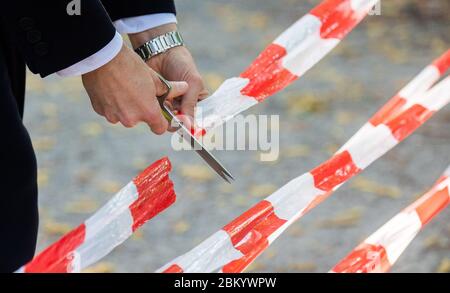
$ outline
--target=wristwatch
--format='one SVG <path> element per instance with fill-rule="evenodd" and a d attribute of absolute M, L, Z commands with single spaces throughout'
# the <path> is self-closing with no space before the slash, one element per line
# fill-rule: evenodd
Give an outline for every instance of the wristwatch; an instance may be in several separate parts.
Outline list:
<path fill-rule="evenodd" d="M 173 31 L 157 37 L 147 42 L 143 45 L 134 51 L 145 61 L 159 54 L 163 53 L 172 48 L 185 45 L 183 39 L 181 35 L 178 31 Z"/>

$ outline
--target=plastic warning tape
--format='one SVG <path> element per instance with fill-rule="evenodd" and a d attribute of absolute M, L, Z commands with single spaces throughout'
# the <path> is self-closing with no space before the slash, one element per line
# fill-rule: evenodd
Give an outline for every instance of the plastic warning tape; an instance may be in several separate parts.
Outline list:
<path fill-rule="evenodd" d="M 423 227 L 449 205 L 450 201 L 450 166 L 445 173 L 431 189 L 403 211 L 395 216 L 358 246 L 348 255 L 335 266 L 331 271 L 337 273 L 381 273 L 389 271 L 394 264 L 407 247 Z"/>
<path fill-rule="evenodd" d="M 241 272 L 275 240 L 284 231 L 295 221 L 323 201 L 349 179 L 356 175 L 415 131 L 418 127 L 426 122 L 436 112 L 450 102 L 450 76 L 419 95 L 414 95 L 389 115 L 381 115 L 377 112 L 378 119 L 376 125 L 368 123 L 344 147 L 330 159 L 311 171 L 291 181 L 266 199 L 260 202 L 189 252 L 177 258 L 157 271 L 162 272 L 211 272 L 220 270 L 224 272 Z M 450 55 L 447 51 L 434 66 L 443 70 L 439 71 L 439 76 L 448 68 Z M 388 109 L 398 97 L 396 96 L 381 109 Z"/>
<path fill-rule="evenodd" d="M 64 236 L 37 256 L 30 262 L 21 268 L 18 272 L 38 272 L 42 273 L 63 272 L 77 272 L 96 262 L 105 256 L 129 237 L 146 222 L 164 210 L 175 202 L 176 196 L 173 188 L 173 184 L 169 177 L 171 166 L 170 162 L 166 157 L 153 164 L 136 177 L 121 190 L 104 206 L 82 224 Z"/>
<path fill-rule="evenodd" d="M 365 17 L 378 0 L 326 0 L 300 19 L 283 33 L 259 55 L 255 61 L 238 77 L 234 77 L 225 81 L 213 95 L 198 104 L 196 119 L 196 133 L 203 136 L 207 131 L 220 125 L 247 109 L 253 106 L 286 87 L 311 68 L 340 43 L 343 38 Z"/>

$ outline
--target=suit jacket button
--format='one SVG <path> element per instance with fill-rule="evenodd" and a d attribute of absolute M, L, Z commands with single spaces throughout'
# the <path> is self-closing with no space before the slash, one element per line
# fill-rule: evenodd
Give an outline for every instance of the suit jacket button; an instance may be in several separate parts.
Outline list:
<path fill-rule="evenodd" d="M 22 30 L 26 31 L 32 29 L 34 27 L 35 23 L 33 19 L 28 17 L 24 17 L 19 20 L 19 25 Z"/>
<path fill-rule="evenodd" d="M 42 57 L 48 54 L 49 50 L 49 47 L 47 43 L 43 42 L 38 42 L 34 47 L 34 52 L 40 57 Z"/>
<path fill-rule="evenodd" d="M 34 44 L 40 41 L 42 35 L 40 31 L 35 30 L 31 30 L 27 32 L 27 41 L 32 44 Z"/>

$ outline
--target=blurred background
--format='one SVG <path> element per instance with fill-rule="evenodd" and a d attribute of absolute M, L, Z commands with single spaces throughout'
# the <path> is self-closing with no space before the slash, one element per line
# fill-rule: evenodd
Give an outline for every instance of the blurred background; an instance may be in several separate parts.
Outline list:
<path fill-rule="evenodd" d="M 256 203 L 292 179 L 310 170 L 327 159 L 382 105 L 424 67 L 450 47 L 450 3 L 446 0 L 382 1 L 381 16 L 369 16 L 330 54 L 303 77 L 283 91 L 251 109 L 246 113 L 280 114 L 280 138 L 281 156 L 276 162 L 266 163 L 259 162 L 259 153 L 249 151 L 215 152 L 219 159 L 230 169 L 237 179 L 233 185 L 226 184 L 218 177 L 193 152 L 173 152 L 170 146 L 170 135 L 155 137 L 144 124 L 131 130 L 111 125 L 95 114 L 78 78 L 61 79 L 53 76 L 43 79 L 30 74 L 28 83 L 25 122 L 30 132 L 38 156 L 41 218 L 38 251 L 40 251 L 87 218 L 144 168 L 162 156 L 169 156 L 174 168 L 172 175 L 178 199 L 174 205 L 147 224 L 130 239 L 99 263 L 91 268 L 90 272 L 152 272 L 177 256 L 189 250 Z M 433 184 L 450 162 L 450 108 L 446 107 L 403 143 L 345 185 L 331 197 L 296 223 L 261 256 L 248 271 L 259 272 L 326 272 L 366 237 L 409 204 Z M 215 90 L 225 78 L 238 75 L 280 33 L 321 1 L 299 0 L 212 0 L 206 1 L 178 0 L 179 27 L 211 91 Z M 450 210 L 446 210 L 418 236 L 393 268 L 393 272 L 450 272 Z"/>

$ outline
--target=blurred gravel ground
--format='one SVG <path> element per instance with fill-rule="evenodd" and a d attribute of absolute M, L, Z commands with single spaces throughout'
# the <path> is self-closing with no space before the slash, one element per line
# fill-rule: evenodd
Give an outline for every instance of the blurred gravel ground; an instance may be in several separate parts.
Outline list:
<path fill-rule="evenodd" d="M 25 120 L 37 151 L 39 172 L 41 219 L 38 252 L 84 220 L 141 170 L 154 161 L 168 155 L 175 166 L 172 175 L 178 196 L 177 203 L 148 224 L 134 236 L 91 270 L 98 272 L 150 272 L 190 249 L 280 186 L 324 161 L 357 130 L 369 117 L 421 69 L 450 46 L 449 21 L 446 0 L 428 2 L 441 8 L 421 7 L 423 1 L 383 1 L 382 16 L 370 16 L 334 51 L 292 86 L 249 111 L 249 113 L 281 114 L 281 158 L 275 163 L 261 163 L 256 152 L 216 152 L 219 158 L 231 169 L 237 180 L 231 187 L 214 176 L 198 175 L 194 180 L 184 172 L 188 167 L 203 175 L 205 166 L 194 153 L 170 151 L 170 136 L 156 137 L 143 126 L 128 130 L 120 126 L 111 126 L 94 113 L 78 78 L 63 80 L 53 76 L 43 80 L 35 76 L 30 76 Z M 445 108 L 415 134 L 342 188 L 329 199 L 295 224 L 256 261 L 249 271 L 268 272 L 326 272 L 362 240 L 429 188 L 449 163 L 450 139 L 450 108 Z M 226 78 L 239 73 L 281 32 L 320 1 L 281 0 L 208 1 L 178 0 L 180 27 L 212 91 Z M 450 272 L 450 211 L 446 210 L 419 235 L 397 263 L 392 272 Z"/>

